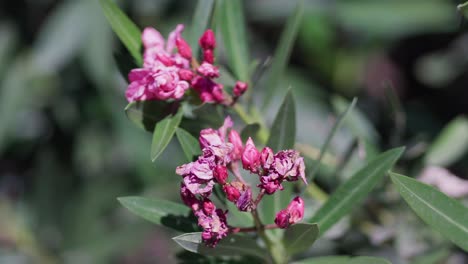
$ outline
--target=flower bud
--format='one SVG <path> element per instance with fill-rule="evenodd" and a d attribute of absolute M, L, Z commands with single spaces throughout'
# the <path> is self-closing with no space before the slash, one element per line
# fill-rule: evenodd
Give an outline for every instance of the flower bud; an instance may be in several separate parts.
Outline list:
<path fill-rule="evenodd" d="M 222 185 L 226 184 L 226 180 L 228 177 L 228 172 L 226 167 L 224 166 L 219 165 L 215 167 L 214 172 L 214 177 L 217 182 Z"/>
<path fill-rule="evenodd" d="M 237 202 L 240 196 L 240 193 L 238 189 L 233 186 L 229 185 L 224 185 L 223 187 L 223 191 L 224 191 L 228 200 L 232 202 Z"/>
<path fill-rule="evenodd" d="M 242 140 L 239 134 L 236 130 L 233 129 L 229 132 L 228 139 L 231 144 L 233 144 L 233 150 L 231 153 L 231 159 L 232 161 L 236 161 L 240 159 L 242 154 L 243 146 Z"/>
<path fill-rule="evenodd" d="M 288 227 L 289 227 L 290 223 L 289 224 L 289 219 L 290 217 L 286 209 L 282 210 L 277 213 L 274 221 L 276 225 L 280 228 L 284 229 Z"/>
<path fill-rule="evenodd" d="M 247 89 L 248 88 L 248 84 L 244 82 L 238 81 L 237 81 L 235 85 L 233 90 L 234 96 L 238 97 L 242 95 Z"/>
<path fill-rule="evenodd" d="M 290 218 L 289 220 L 290 224 L 294 224 L 302 220 L 304 215 L 304 203 L 303 199 L 298 196 L 291 201 L 291 202 L 286 209 L 289 213 L 290 214 Z"/>
<path fill-rule="evenodd" d="M 212 50 L 214 49 L 216 45 L 216 41 L 214 33 L 211 29 L 207 29 L 204 33 L 199 40 L 199 43 L 202 48 L 202 49 L 207 50 L 205 49 Z"/>
<path fill-rule="evenodd" d="M 252 172 L 256 172 L 257 170 L 257 166 L 259 165 L 260 161 L 260 154 L 258 150 L 256 148 L 252 139 L 251 140 L 250 136 L 246 143 L 242 156 L 242 160 L 243 168 Z"/>
<path fill-rule="evenodd" d="M 236 204 L 236 207 L 241 211 L 250 211 L 252 206 L 252 193 L 250 188 L 247 188 L 242 194 L 239 198 Z"/>
<path fill-rule="evenodd" d="M 212 91 L 212 95 L 216 102 L 221 103 L 224 101 L 225 97 L 224 98 L 223 86 L 220 84 L 218 84 L 214 86 Z"/>
<path fill-rule="evenodd" d="M 157 60 L 164 64 L 166 66 L 172 66 L 174 65 L 174 61 L 173 60 L 168 54 L 162 52 L 158 52 L 156 56 Z"/>
<path fill-rule="evenodd" d="M 176 44 L 179 54 L 183 57 L 189 60 L 193 59 L 192 58 L 192 51 L 190 45 L 180 36 L 176 38 Z"/>
<path fill-rule="evenodd" d="M 203 210 L 206 215 L 211 215 L 216 208 L 214 204 L 211 200 L 207 199 L 205 199 L 202 204 L 202 206 Z"/>
<path fill-rule="evenodd" d="M 194 74 L 191 70 L 187 69 L 179 69 L 178 74 L 180 79 L 183 80 L 190 82 L 192 79 L 194 75 Z"/>
<path fill-rule="evenodd" d="M 214 63 L 214 54 L 213 50 L 208 49 L 204 49 L 206 50 L 203 50 L 203 60 L 208 63 Z"/>

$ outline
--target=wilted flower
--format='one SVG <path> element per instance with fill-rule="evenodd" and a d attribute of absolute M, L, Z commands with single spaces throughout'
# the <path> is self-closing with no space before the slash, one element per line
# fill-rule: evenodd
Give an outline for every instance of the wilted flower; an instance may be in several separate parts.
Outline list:
<path fill-rule="evenodd" d="M 209 198 L 216 183 L 220 184 L 227 200 L 233 203 L 239 211 L 248 212 L 256 209 L 264 194 L 270 195 L 283 188 L 284 181 L 295 181 L 301 178 L 305 181 L 304 162 L 297 151 L 291 150 L 280 151 L 275 154 L 271 148 L 265 147 L 260 153 L 250 137 L 244 146 L 239 134 L 236 130 L 232 129 L 233 123 L 231 118 L 227 117 L 221 127 L 217 130 L 210 128 L 204 129 L 200 132 L 199 141 L 202 153 L 197 160 L 177 167 L 176 172 L 184 178 L 181 187 L 181 198 L 187 206 L 191 207 L 198 220 L 198 224 L 203 228 L 202 239 L 209 246 L 215 246 L 229 231 L 226 221 L 226 213 L 217 208 Z M 280 228 L 285 228 L 300 221 L 304 214 L 304 202 L 300 197 L 296 197 L 291 202 L 288 207 L 278 212 L 275 218 L 276 225 Z M 256 186 L 262 190 L 255 200 L 252 196 L 252 187 L 243 179 L 239 170 L 240 161 L 245 169 L 259 176 L 260 183 Z M 237 179 L 229 181 L 228 168 Z"/>

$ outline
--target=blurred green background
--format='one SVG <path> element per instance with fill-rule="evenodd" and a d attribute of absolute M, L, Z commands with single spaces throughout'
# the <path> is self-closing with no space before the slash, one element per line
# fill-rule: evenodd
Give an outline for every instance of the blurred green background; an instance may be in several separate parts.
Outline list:
<path fill-rule="evenodd" d="M 151 135 L 135 127 L 124 115 L 126 80 L 115 67 L 114 54 L 124 53 L 124 48 L 112 32 L 103 15 L 97 0 L 20 0 L 0 2 L 0 263 L 175 263 L 178 249 L 169 238 L 175 233 L 152 225 L 131 214 L 118 204 L 116 196 L 139 195 L 178 200 L 179 177 L 174 174 L 175 167 L 186 161 L 179 146 L 175 140 L 154 164 L 150 160 Z M 282 87 L 293 86 L 297 101 L 299 149 L 308 155 L 311 166 L 338 113 L 344 110 L 353 97 L 359 97 L 358 107 L 333 140 L 316 183 L 327 191 L 331 191 L 361 166 L 371 154 L 394 146 L 407 145 L 407 151 L 397 169 L 415 177 L 429 164 L 446 168 L 461 179 L 468 179 L 468 129 L 464 116 L 468 111 L 468 23 L 456 10 L 457 1 L 439 0 L 343 1 L 306 0 L 305 15 L 292 53 L 291 64 L 282 81 Z M 343 221 L 311 250 L 310 255 L 343 254 L 384 255 L 394 263 L 467 263 L 467 255 L 427 228 L 408 208 L 388 184 L 381 184 L 364 205 Z M 287 18 L 293 11 L 297 1 L 265 0 L 244 0 L 251 56 L 267 66 Z M 196 1 L 130 0 L 118 3 L 139 27 L 154 26 L 165 35 L 179 23 L 190 23 Z M 270 123 L 287 89 L 280 89 L 265 114 Z M 262 97 L 262 77 L 254 91 L 257 100 Z M 456 134 L 445 127 L 455 118 L 455 126 Z M 313 208 L 321 202 L 309 198 Z M 421 257 L 431 257 L 436 262 L 429 262 Z M 227 61 L 220 55 L 218 62 L 222 64 Z M 434 146 L 434 140 L 444 147 Z M 446 154 L 456 148 L 456 154 Z"/>

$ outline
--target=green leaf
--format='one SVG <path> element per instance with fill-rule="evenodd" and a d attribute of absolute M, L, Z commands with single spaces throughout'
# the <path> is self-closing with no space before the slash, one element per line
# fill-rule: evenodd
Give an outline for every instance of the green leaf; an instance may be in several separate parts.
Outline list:
<path fill-rule="evenodd" d="M 153 135 L 151 150 L 151 160 L 154 162 L 164 150 L 166 148 L 173 136 L 182 119 L 183 111 L 182 107 L 180 107 L 177 113 L 173 116 L 166 116 L 163 120 L 156 124 L 155 129 Z"/>
<path fill-rule="evenodd" d="M 220 241 L 215 248 L 210 248 L 206 246 L 202 243 L 201 232 L 196 232 L 194 233 L 187 233 L 173 238 L 173 240 L 185 249 L 191 252 L 198 253 L 203 255 L 216 256 L 236 256 L 249 255 L 257 257 L 266 260 L 268 259 L 268 255 L 265 250 L 261 248 L 257 245 L 256 241 L 250 238 L 245 236 L 235 235 L 230 235 Z"/>
<path fill-rule="evenodd" d="M 177 128 L 176 131 L 176 135 L 185 155 L 186 155 L 188 161 L 191 162 L 195 156 L 200 156 L 201 152 L 198 140 L 185 130 L 181 128 Z"/>
<path fill-rule="evenodd" d="M 366 118 L 364 114 L 355 108 L 351 110 L 347 119 L 346 118 L 345 124 L 350 130 L 353 135 L 358 138 L 361 138 L 373 143 L 377 140 L 378 134 L 370 121 Z M 332 104 L 334 109 L 336 113 L 340 113 L 345 111 L 349 106 L 348 101 L 343 98 L 339 96 L 334 96 L 332 99 Z"/>
<path fill-rule="evenodd" d="M 138 127 L 144 130 L 148 131 L 153 132 L 156 124 L 163 119 L 168 115 L 176 112 L 179 108 L 179 104 L 174 102 L 175 103 L 170 103 L 162 101 L 152 100 L 147 101 L 135 101 L 128 104 L 125 109 L 125 112 L 128 118 Z"/>
<path fill-rule="evenodd" d="M 353 109 L 357 101 L 356 97 L 353 100 L 346 109 L 346 110 L 342 112 L 334 124 L 323 145 L 320 150 L 320 153 L 317 162 L 312 171 L 308 176 L 310 181 L 312 181 L 317 173 L 319 172 L 321 162 L 326 152 L 333 137 L 339 129 L 343 122 L 346 118 L 347 117 L 349 112 Z"/>
<path fill-rule="evenodd" d="M 414 260 L 412 260 L 411 264 L 433 264 L 444 263 L 443 261 L 447 259 L 449 257 L 451 252 L 448 248 L 443 248 L 439 249 L 435 248 L 427 253 L 421 256 L 416 257 Z"/>
<path fill-rule="evenodd" d="M 265 94 L 262 109 L 266 108 L 270 102 L 273 96 L 277 94 L 277 90 L 278 86 L 282 84 L 281 81 L 283 79 L 283 75 L 290 58 L 291 52 L 298 32 L 300 27 L 304 12 L 304 1 L 302 0 L 298 2 L 298 3 L 294 12 L 291 14 L 286 23 L 286 25 L 281 35 L 278 46 L 277 46 L 273 57 L 273 61 L 267 82 L 265 88 Z"/>
<path fill-rule="evenodd" d="M 142 56 L 140 50 L 142 44 L 141 37 L 141 32 L 139 28 L 129 19 L 125 13 L 121 11 L 114 1 L 110 0 L 99 0 L 103 11 L 105 15 L 113 30 L 117 35 L 137 62 L 138 66 L 142 64 Z"/>
<path fill-rule="evenodd" d="M 198 40 L 207 28 L 212 14 L 214 4 L 214 0 L 198 0 L 193 16 L 190 34 L 190 40 L 189 42 L 194 52 L 194 56 L 196 57 L 198 53 L 199 48 L 198 47 Z"/>
<path fill-rule="evenodd" d="M 405 176 L 394 173 L 390 173 L 393 182 L 404 199 L 422 220 L 457 245 L 468 252 L 468 209 L 456 200 L 449 197 L 432 187 L 416 180 Z"/>
<path fill-rule="evenodd" d="M 229 211 L 228 216 L 228 222 L 231 226 L 242 227 L 250 227 L 254 225 L 253 217 L 250 213 L 239 211 L 235 204 L 231 203 L 232 202 L 227 202 L 227 210 Z"/>
<path fill-rule="evenodd" d="M 296 116 L 295 103 L 292 92 L 293 91 L 289 90 L 284 99 L 282 104 L 279 109 L 276 116 L 270 131 L 270 136 L 266 145 L 273 149 L 273 151 L 277 151 L 294 148 L 296 133 Z"/>
<path fill-rule="evenodd" d="M 283 239 L 283 243 L 285 246 L 287 253 L 291 255 L 307 250 L 314 243 L 318 237 L 319 233 L 319 229 L 317 224 L 298 223 L 290 227 L 285 231 Z"/>
<path fill-rule="evenodd" d="M 254 124 L 249 124 L 244 127 L 240 134 L 241 138 L 244 142 L 248 140 L 249 137 L 255 138 L 257 134 L 260 129 L 260 125 L 257 123 L 252 123 Z"/>
<path fill-rule="evenodd" d="M 276 152 L 282 150 L 290 149 L 294 148 L 296 132 L 296 124 L 295 103 L 292 92 L 290 89 L 278 111 L 270 131 L 270 136 L 266 145 Z M 285 182 L 283 190 L 278 192 L 273 195 L 265 195 L 262 201 L 261 205 L 263 220 L 265 223 L 269 223 L 273 222 L 276 212 L 285 208 L 292 199 L 292 192 L 293 184 Z"/>
<path fill-rule="evenodd" d="M 222 38 L 227 54 L 228 59 L 235 75 L 238 79 L 245 82 L 249 81 L 249 53 L 247 45 L 246 32 L 246 27 L 242 4 L 242 1 L 218 0 L 217 3 L 217 15 L 216 13 L 217 23 L 221 29 Z"/>
<path fill-rule="evenodd" d="M 189 217 L 191 210 L 185 205 L 165 200 L 142 198 L 144 197 L 119 197 L 118 200 L 123 206 L 133 213 L 149 221 L 158 225 L 162 225 L 179 231 L 186 232 L 194 231 L 195 229 L 194 219 Z"/>
<path fill-rule="evenodd" d="M 360 257 L 338 256 L 328 256 L 324 257 L 310 258 L 295 262 L 292 263 L 295 264 L 391 264 L 390 262 L 384 259 L 375 257 L 368 257 L 366 256 Z"/>
<path fill-rule="evenodd" d="M 439 135 L 431 145 L 428 150 L 424 158 L 424 162 L 428 165 L 447 166 L 451 164 L 456 161 L 464 155 L 468 149 L 468 119 L 465 117 L 458 117 L 453 120 L 443 129 Z"/>
<path fill-rule="evenodd" d="M 352 209 L 365 199 L 367 195 L 374 187 L 392 167 L 404 151 L 404 147 L 400 147 L 386 151 L 370 161 L 366 166 L 354 174 L 351 178 L 341 185 L 338 188 L 329 198 L 326 202 L 315 214 L 309 222 L 318 223 L 320 230 L 320 236 L 322 235 L 345 215 L 351 212 Z"/>

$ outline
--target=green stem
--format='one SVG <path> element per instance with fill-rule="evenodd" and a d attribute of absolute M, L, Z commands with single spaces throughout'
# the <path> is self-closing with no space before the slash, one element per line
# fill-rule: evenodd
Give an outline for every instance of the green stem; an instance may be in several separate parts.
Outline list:
<path fill-rule="evenodd" d="M 283 259 L 286 254 L 284 254 L 284 248 L 282 248 L 282 245 L 277 243 L 273 243 L 268 236 L 265 231 L 265 227 L 262 223 L 258 215 L 258 213 L 256 209 L 255 209 L 251 212 L 253 217 L 258 235 L 262 239 L 265 244 L 274 264 L 285 264 L 287 260 Z"/>

